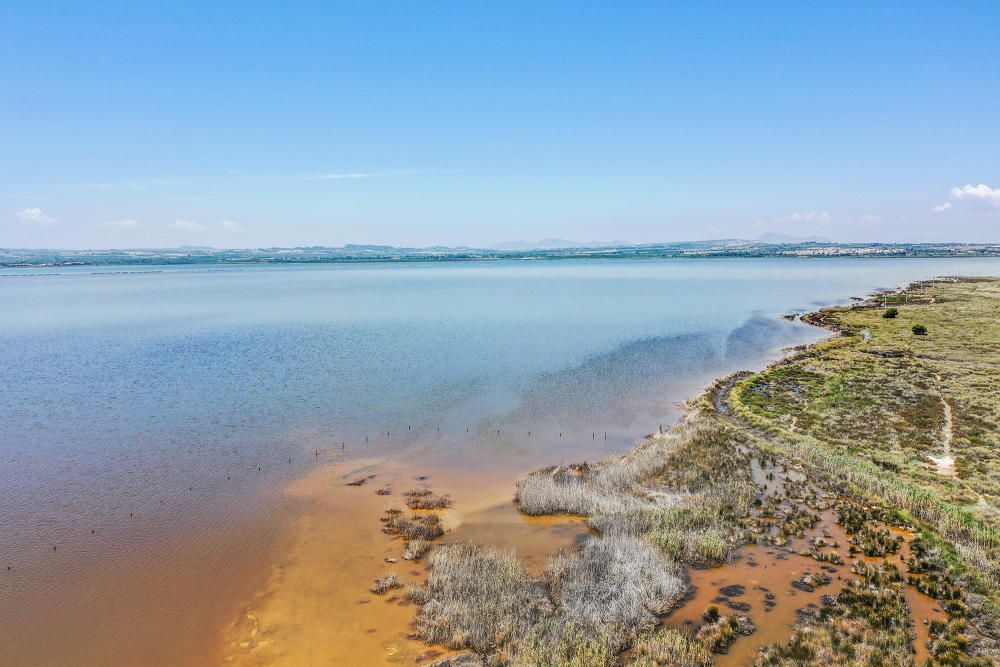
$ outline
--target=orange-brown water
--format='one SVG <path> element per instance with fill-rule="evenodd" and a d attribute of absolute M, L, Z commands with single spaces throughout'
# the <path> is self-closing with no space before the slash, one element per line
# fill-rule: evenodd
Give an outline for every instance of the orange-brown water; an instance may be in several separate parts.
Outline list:
<path fill-rule="evenodd" d="M 860 578 L 850 570 L 854 560 L 848 556 L 849 537 L 838 524 L 834 510 L 821 511 L 819 522 L 801 538 L 781 549 L 754 545 L 743 547 L 736 561 L 721 567 L 691 570 L 690 575 L 693 593 L 687 601 L 664 620 L 664 625 L 693 634 L 703 622 L 702 615 L 709 606 L 715 605 L 721 613 L 747 613 L 753 620 L 757 629 L 751 636 L 739 636 L 726 654 L 715 655 L 715 664 L 721 667 L 749 664 L 757 651 L 767 644 L 784 642 L 789 639 L 799 618 L 799 610 L 816 611 L 822 606 L 821 597 L 838 593 L 846 580 Z M 907 584 L 902 587 L 915 633 L 914 652 L 915 664 L 923 664 L 927 657 L 928 621 L 936 619 L 944 620 L 946 616 L 937 601 Z M 808 550 L 811 538 L 821 536 L 839 545 L 835 550 L 845 559 L 843 566 L 821 563 L 799 553 Z M 905 540 L 899 552 L 881 557 L 856 556 L 858 560 L 874 563 L 886 562 L 895 565 L 905 577 L 913 534 L 903 529 L 887 526 L 892 534 L 902 536 Z M 809 573 L 828 573 L 832 581 L 807 592 L 792 584 Z M 726 596 L 720 589 L 734 585 L 744 586 L 744 593 Z M 732 610 L 727 602 L 750 604 L 750 610 Z M 771 489 L 783 489 L 782 474 L 771 482 Z M 773 605 L 765 604 L 768 594 L 772 595 Z M 798 479 L 802 475 L 789 471 Z"/>
<path fill-rule="evenodd" d="M 742 550 L 740 560 L 725 567 L 691 571 L 691 582 L 695 592 L 688 601 L 664 621 L 666 626 L 692 632 L 702 624 L 702 615 L 709 606 L 716 605 L 721 613 L 746 613 L 753 619 L 757 629 L 753 634 L 747 637 L 740 636 L 727 654 L 716 656 L 716 665 L 746 665 L 758 648 L 766 644 L 787 640 L 797 619 L 797 610 L 810 605 L 819 605 L 821 596 L 830 592 L 833 585 L 819 588 L 812 592 L 797 590 L 791 584 L 806 573 L 818 571 L 818 563 L 793 556 L 780 559 L 781 551 L 757 546 L 749 546 Z M 729 597 L 730 601 L 748 603 L 751 607 L 750 611 L 736 612 L 728 608 L 725 602 L 719 600 L 720 589 L 735 584 L 744 586 L 745 592 L 741 595 Z M 765 604 L 767 592 L 775 595 L 775 605 L 769 610 Z"/>
<path fill-rule="evenodd" d="M 447 465 L 377 458 L 348 460 L 332 456 L 315 462 L 310 471 L 285 486 L 272 511 L 271 529 L 263 534 L 260 522 L 231 520 L 182 545 L 166 543 L 136 550 L 136 566 L 87 577 L 82 585 L 64 588 L 51 628 L 76 627 L 78 631 L 46 637 L 47 627 L 28 623 L 14 627 L 6 651 L 15 657 L 19 646 L 49 645 L 46 664 L 106 664 L 110 663 L 157 664 L 417 664 L 447 653 L 442 647 L 432 647 L 410 638 L 416 608 L 398 591 L 382 596 L 368 592 L 372 580 L 392 570 L 406 583 L 421 583 L 427 574 L 423 563 L 402 560 L 403 541 L 383 533 L 379 517 L 387 506 L 403 506 L 403 491 L 426 487 L 453 497 L 454 507 L 441 513 L 448 530 L 441 543 L 471 541 L 514 550 L 531 571 L 540 572 L 555 553 L 575 546 L 589 531 L 582 519 L 567 517 L 525 517 L 512 502 L 514 474 L 507 465 L 460 472 Z M 746 590 L 728 601 L 747 604 L 758 631 L 736 641 L 727 655 L 717 656 L 717 665 L 744 665 L 761 645 L 788 640 L 800 609 L 820 606 L 823 594 L 835 594 L 850 574 L 850 561 L 836 568 L 832 583 L 807 593 L 791 585 L 805 573 L 820 571 L 820 563 L 793 553 L 805 547 L 810 536 L 828 534 L 845 557 L 848 538 L 836 523 L 833 511 L 825 511 L 819 524 L 787 550 L 757 546 L 744 547 L 738 560 L 726 567 L 691 571 L 692 597 L 664 620 L 666 625 L 694 632 L 709 604 L 730 611 L 719 589 L 737 583 Z M 916 654 L 919 663 L 926 655 L 927 619 L 944 617 L 935 601 L 907 585 L 905 591 L 917 635 Z M 48 556 L 73 564 L 70 545 Z M 887 558 L 905 572 L 906 543 L 901 553 Z M 206 568 L 181 568 L 190 558 L 212 565 Z M 780 493 L 782 476 L 770 481 L 771 493 Z M 37 653 L 24 652 L 24 663 L 38 664 Z M 90 662 L 73 659 L 83 645 Z M 163 577 L 149 577 L 151 564 L 162 569 Z M 31 585 L 30 571 L 22 574 L 24 585 Z M 774 596 L 774 606 L 765 605 L 768 592 Z M 41 611 L 26 608 L 25 619 Z M 359 487 L 347 483 L 368 477 Z M 78 577 L 71 566 L 66 578 Z M 170 632 L 148 632 L 166 626 Z M 391 495 L 375 494 L 386 487 Z"/>
<path fill-rule="evenodd" d="M 529 518 L 521 515 L 511 501 L 513 488 L 509 471 L 456 474 L 448 469 L 376 460 L 361 460 L 326 466 L 288 486 L 287 493 L 304 504 L 306 510 L 295 520 L 289 545 L 272 568 L 269 579 L 223 635 L 225 662 L 240 665 L 264 665 L 340 664 L 347 665 L 415 664 L 446 652 L 442 647 L 430 647 L 409 637 L 416 608 L 399 592 L 376 596 L 367 589 L 375 578 L 394 571 L 405 584 L 422 582 L 427 574 L 423 562 L 402 560 L 403 541 L 383 533 L 379 517 L 387 506 L 403 506 L 402 493 L 411 488 L 430 488 L 453 497 L 454 508 L 441 512 L 448 531 L 442 542 L 474 541 L 516 551 L 531 569 L 541 570 L 550 556 L 573 545 L 588 529 L 580 518 Z M 375 475 L 362 486 L 349 486 L 347 482 Z M 391 488 L 391 496 L 375 494 L 381 488 Z"/>
<path fill-rule="evenodd" d="M 284 550 L 286 537 L 282 526 L 293 514 L 290 504 L 271 508 L 269 524 L 248 517 L 231 515 L 205 530 L 191 530 L 182 542 L 171 535 L 158 539 L 103 536 L 84 527 L 55 546 L 40 550 L 36 557 L 4 574 L 4 605 L 17 603 L 15 613 L 6 614 L 2 634 L 4 665 L 196 665 L 217 663 L 220 656 L 219 637 L 225 619 L 233 617 L 245 600 L 264 584 L 268 564 Z M 92 550 L 115 554 L 113 568 L 91 557 Z M 96 543 L 103 539 L 117 542 L 114 552 Z"/>
<path fill-rule="evenodd" d="M 367 589 L 374 579 L 394 571 L 405 584 L 421 584 L 427 575 L 423 562 L 402 560 L 403 541 L 383 533 L 378 518 L 388 506 L 402 507 L 405 490 L 427 488 L 452 496 L 454 507 L 441 512 L 447 531 L 440 543 L 469 541 L 514 550 L 530 570 L 538 574 L 558 551 L 572 548 L 590 531 L 582 519 L 571 517 L 526 517 L 512 503 L 513 473 L 504 467 L 459 473 L 447 466 L 362 458 L 325 465 L 287 486 L 286 493 L 300 508 L 285 547 L 271 567 L 269 578 L 221 635 L 225 662 L 241 665 L 356 664 L 419 664 L 448 653 L 443 647 L 426 645 L 412 638 L 415 608 L 399 590 L 378 596 Z M 758 628 L 752 635 L 738 638 L 727 654 L 716 656 L 716 665 L 746 665 L 762 645 L 789 640 L 801 610 L 819 610 L 824 595 L 836 595 L 846 579 L 855 578 L 847 551 L 849 538 L 837 523 L 834 510 L 824 510 L 817 525 L 784 549 L 754 545 L 742 548 L 736 561 L 720 568 L 690 570 L 692 593 L 687 601 L 663 620 L 665 625 L 694 633 L 707 606 L 749 614 Z M 915 656 L 919 664 L 926 657 L 927 619 L 945 617 L 935 601 L 908 585 L 903 587 L 916 633 Z M 799 555 L 817 535 L 837 543 L 846 563 L 836 567 Z M 807 574 L 829 573 L 833 581 L 808 592 L 792 584 Z M 894 562 L 905 575 L 910 533 L 893 528 L 907 540 L 899 554 L 864 560 Z M 789 470 L 768 481 L 768 494 L 781 494 L 785 475 L 801 481 L 800 474 Z M 743 593 L 725 595 L 720 589 L 735 584 L 743 585 Z M 767 475 L 755 464 L 755 478 Z M 377 489 L 390 489 L 390 495 L 376 495 Z M 366 478 L 359 487 L 347 483 Z M 750 610 L 729 607 L 747 604 Z"/>

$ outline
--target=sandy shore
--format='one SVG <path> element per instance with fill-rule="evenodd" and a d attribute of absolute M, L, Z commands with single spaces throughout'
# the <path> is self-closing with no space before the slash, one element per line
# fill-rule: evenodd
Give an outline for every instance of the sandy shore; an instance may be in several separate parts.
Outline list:
<path fill-rule="evenodd" d="M 486 465 L 472 466 L 443 461 L 422 464 L 420 452 L 395 458 L 359 458 L 324 465 L 286 486 L 285 494 L 304 508 L 288 528 L 287 548 L 271 566 L 267 581 L 226 628 L 219 642 L 223 662 L 239 665 L 362 664 L 422 664 L 447 653 L 413 638 L 416 607 L 401 594 L 380 596 L 367 590 L 374 580 L 392 571 L 407 585 L 424 583 L 427 573 L 422 561 L 403 561 L 404 541 L 384 533 L 379 518 L 388 506 L 404 506 L 403 491 L 424 487 L 453 498 L 453 507 L 440 513 L 447 532 L 438 543 L 472 542 L 514 551 L 528 570 L 538 574 L 557 552 L 574 548 L 589 531 L 583 518 L 567 516 L 531 517 L 521 513 L 513 501 L 516 478 L 565 455 L 574 460 L 597 460 L 629 450 L 627 444 L 608 450 L 596 436 L 579 438 L 571 449 L 561 440 L 562 450 L 535 451 L 525 459 L 497 457 Z M 675 420 L 682 419 L 688 408 L 678 405 Z M 376 494 L 381 487 L 391 489 L 391 495 Z M 368 480 L 358 487 L 348 484 L 361 479 Z"/>
<path fill-rule="evenodd" d="M 267 582 L 224 633 L 224 662 L 240 665 L 363 664 L 415 664 L 443 653 L 409 637 L 416 608 L 402 597 L 377 596 L 367 590 L 374 579 L 392 570 L 406 583 L 418 583 L 427 577 L 422 562 L 402 560 L 404 542 L 384 533 L 378 518 L 388 505 L 401 505 L 403 491 L 427 486 L 451 496 L 455 507 L 441 513 L 448 531 L 441 542 L 476 541 L 514 549 L 527 564 L 539 568 L 560 549 L 571 548 L 587 530 L 582 518 L 532 518 L 521 515 L 512 501 L 513 482 L 510 471 L 460 473 L 445 468 L 377 459 L 362 459 L 326 466 L 289 485 L 285 493 L 305 503 L 306 510 L 293 522 L 288 549 L 272 567 Z M 375 475 L 361 486 L 349 486 L 349 482 Z M 392 495 L 377 495 L 380 488 L 392 488 Z"/>

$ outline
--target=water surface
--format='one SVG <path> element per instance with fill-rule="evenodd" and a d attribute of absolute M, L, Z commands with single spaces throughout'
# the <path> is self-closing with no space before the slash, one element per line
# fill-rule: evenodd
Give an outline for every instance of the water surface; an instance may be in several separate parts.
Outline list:
<path fill-rule="evenodd" d="M 134 662 L 169 664 L 204 662 L 220 621 L 257 587 L 282 540 L 282 527 L 296 509 L 280 489 L 325 462 L 360 457 L 407 457 L 458 470 L 520 473 L 542 463 L 613 452 L 679 415 L 678 404 L 720 373 L 760 366 L 786 346 L 815 340 L 820 332 L 778 316 L 847 300 L 851 296 L 932 276 L 1000 274 L 998 259 L 715 259 L 711 260 L 567 261 L 191 268 L 4 270 L 0 282 L 0 559 L 0 633 L 0 662 L 28 664 Z"/>

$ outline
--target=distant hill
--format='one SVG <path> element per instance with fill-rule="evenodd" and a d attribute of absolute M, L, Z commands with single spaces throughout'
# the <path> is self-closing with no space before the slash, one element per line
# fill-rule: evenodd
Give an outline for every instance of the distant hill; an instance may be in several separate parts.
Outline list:
<path fill-rule="evenodd" d="M 290 248 L 213 249 L 188 246 L 182 248 L 89 250 L 0 248 L 0 267 L 20 267 L 178 264 L 187 265 L 248 263 L 262 264 L 279 263 L 390 262 L 420 261 L 521 260 L 609 258 L 772 257 L 807 257 L 1000 256 L 1000 244 L 985 243 L 833 243 L 814 237 L 789 241 L 790 237 L 769 233 L 757 241 L 733 239 L 688 242 L 631 244 L 624 242 L 574 242 L 561 239 L 544 239 L 535 243 L 520 241 L 501 244 L 492 248 L 452 247 L 437 246 L 414 248 L 369 244 L 350 244 L 338 247 L 318 246 L 302 246 Z"/>
<path fill-rule="evenodd" d="M 767 243 L 775 243 L 779 244 L 792 243 L 833 243 L 830 239 L 818 236 L 798 237 L 794 237 L 789 235 L 777 233 L 766 233 L 758 237 L 759 241 Z"/>
<path fill-rule="evenodd" d="M 552 250 L 556 249 L 579 248 L 622 247 L 637 245 L 626 241 L 612 241 L 608 242 L 596 241 L 580 242 L 557 238 L 547 238 L 536 242 L 531 242 L 522 240 L 505 242 L 489 246 L 490 249 L 508 251 Z"/>

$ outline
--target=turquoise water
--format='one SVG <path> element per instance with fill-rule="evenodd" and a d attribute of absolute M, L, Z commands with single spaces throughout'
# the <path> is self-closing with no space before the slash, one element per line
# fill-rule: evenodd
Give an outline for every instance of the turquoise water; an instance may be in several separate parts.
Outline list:
<path fill-rule="evenodd" d="M 764 364 L 786 346 L 817 339 L 819 331 L 778 317 L 931 276 L 1000 274 L 999 259 L 731 259 L 719 260 L 501 262 L 277 267 L 5 270 L 0 280 L 0 555 L 16 569 L 37 575 L 0 585 L 0 622 L 48 576 L 41 555 L 92 532 L 103 538 L 79 549 L 71 564 L 83 574 L 91 561 L 114 562 L 142 545 L 234 513 L 262 512 L 274 490 L 332 451 L 345 456 L 406 455 L 461 466 L 502 465 L 518 472 L 568 455 L 617 450 L 680 414 L 677 405 L 719 374 Z"/>

